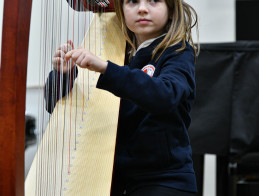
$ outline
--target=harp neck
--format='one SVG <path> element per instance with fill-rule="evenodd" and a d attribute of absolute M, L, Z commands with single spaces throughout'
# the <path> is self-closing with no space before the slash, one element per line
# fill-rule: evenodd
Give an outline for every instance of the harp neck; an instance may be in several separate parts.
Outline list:
<path fill-rule="evenodd" d="M 0 195 L 12 196 L 24 195 L 24 159 L 25 109 L 26 76 L 27 70 L 27 60 L 29 36 L 31 9 L 31 0 L 4 0 L 3 16 L 1 60 L 0 75 L 0 87 L 1 91 L 0 96 L 0 174 Z"/>

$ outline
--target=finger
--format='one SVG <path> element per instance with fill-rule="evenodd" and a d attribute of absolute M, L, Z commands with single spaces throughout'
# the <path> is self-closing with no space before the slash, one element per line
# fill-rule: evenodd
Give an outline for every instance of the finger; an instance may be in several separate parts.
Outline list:
<path fill-rule="evenodd" d="M 68 53 L 66 52 L 73 50 L 73 46 L 67 43 L 62 45 L 57 49 L 63 51 L 64 53 Z"/>
<path fill-rule="evenodd" d="M 72 40 L 68 40 L 67 43 L 68 44 L 72 47 L 73 50 L 74 48 L 74 44 Z"/>
<path fill-rule="evenodd" d="M 85 56 L 80 65 L 82 68 L 89 68 L 88 64 L 89 58 L 88 60 L 87 56 Z"/>
<path fill-rule="evenodd" d="M 66 63 L 63 62 L 65 61 L 61 58 L 57 57 L 58 58 L 53 58 L 53 62 L 54 68 L 55 69 L 59 71 L 60 71 L 61 68 L 66 67 Z"/>
<path fill-rule="evenodd" d="M 59 58 L 55 58 L 53 59 L 54 69 L 58 70 L 57 71 L 65 73 L 72 68 L 72 64 L 70 63 L 66 63 L 63 59 L 58 57 Z"/>
<path fill-rule="evenodd" d="M 72 58 L 72 56 L 75 52 L 75 50 L 72 50 L 68 52 L 65 54 L 65 56 L 64 60 L 67 61 L 71 58 Z"/>
<path fill-rule="evenodd" d="M 76 61 L 79 56 L 80 56 L 83 51 L 82 49 L 74 49 L 76 50 L 72 50 L 67 53 L 66 54 L 64 60 L 67 61 L 68 61 L 71 57 L 73 61 Z"/>
<path fill-rule="evenodd" d="M 76 49 L 72 56 L 72 58 L 75 62 L 81 55 L 83 55 L 84 52 L 86 54 L 88 52 L 83 49 Z"/>
<path fill-rule="evenodd" d="M 62 64 L 59 65 L 58 64 L 55 68 L 58 72 L 67 73 L 69 69 L 70 70 L 71 69 L 67 67 L 69 66 L 62 66 Z"/>
<path fill-rule="evenodd" d="M 63 48 L 64 53 L 66 53 L 74 49 L 73 48 L 70 44 L 64 44 L 62 50 Z"/>
<path fill-rule="evenodd" d="M 82 60 L 85 58 L 85 54 L 83 53 L 81 53 L 80 56 L 79 55 L 76 61 L 76 64 L 80 65 Z"/>
<path fill-rule="evenodd" d="M 63 61 L 63 59 L 59 57 L 55 57 L 52 59 L 52 64 L 53 62 L 54 66 L 56 65 L 60 65 Z"/>
<path fill-rule="evenodd" d="M 59 57 L 64 58 L 65 54 L 62 50 L 56 50 L 54 54 L 54 57 Z"/>

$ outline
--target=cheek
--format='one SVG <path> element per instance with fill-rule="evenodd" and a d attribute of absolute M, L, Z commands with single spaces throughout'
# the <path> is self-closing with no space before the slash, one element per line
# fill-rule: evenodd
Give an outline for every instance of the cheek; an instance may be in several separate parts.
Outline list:
<path fill-rule="evenodd" d="M 131 21 L 135 21 L 133 19 L 132 13 L 131 15 L 129 12 L 124 12 L 125 24 L 126 22 L 127 27 L 133 26 L 132 25 L 133 22 Z"/>
<path fill-rule="evenodd" d="M 126 19 L 125 18 L 125 23 L 127 27 L 130 31 L 134 32 L 134 24 L 130 21 L 132 20 Z"/>
<path fill-rule="evenodd" d="M 161 14 L 162 13 L 158 14 L 159 20 L 161 25 L 164 26 L 168 23 L 169 17 L 169 15 L 167 13 Z"/>

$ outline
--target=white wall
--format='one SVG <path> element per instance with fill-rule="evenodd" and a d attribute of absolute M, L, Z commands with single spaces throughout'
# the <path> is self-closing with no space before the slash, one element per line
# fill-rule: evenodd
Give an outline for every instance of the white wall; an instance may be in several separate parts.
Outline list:
<path fill-rule="evenodd" d="M 232 42 L 236 40 L 235 35 L 235 0 L 186 0 L 186 2 L 190 4 L 196 11 L 198 15 L 199 19 L 199 38 L 201 43 L 209 43 L 228 42 Z M 194 34 L 194 38 L 196 38 L 196 34 Z"/>

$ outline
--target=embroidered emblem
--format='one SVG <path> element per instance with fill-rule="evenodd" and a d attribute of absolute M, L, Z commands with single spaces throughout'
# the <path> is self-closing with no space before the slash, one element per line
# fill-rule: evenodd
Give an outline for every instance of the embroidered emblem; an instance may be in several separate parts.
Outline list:
<path fill-rule="evenodd" d="M 149 75 L 151 77 L 152 77 L 155 71 L 155 67 L 153 65 L 149 64 L 145 66 L 142 68 L 142 72 L 143 71 Z"/>

